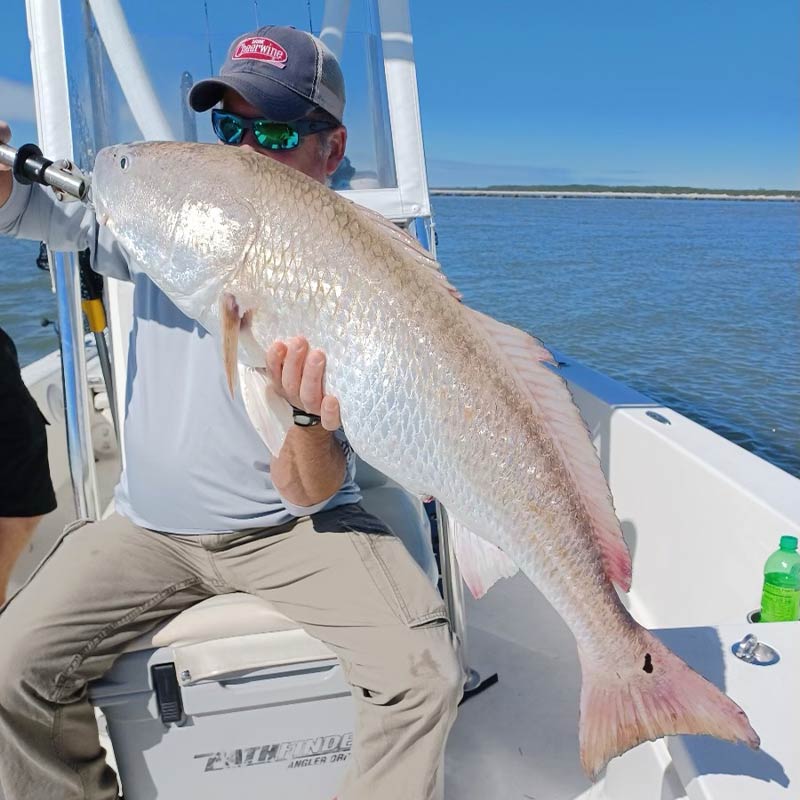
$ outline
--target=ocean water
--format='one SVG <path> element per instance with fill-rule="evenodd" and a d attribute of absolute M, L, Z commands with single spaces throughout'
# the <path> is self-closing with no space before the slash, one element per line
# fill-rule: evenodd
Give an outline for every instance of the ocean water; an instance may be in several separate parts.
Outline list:
<path fill-rule="evenodd" d="M 539 336 L 546 344 L 662 402 L 791 473 L 800 476 L 800 204 L 777 202 L 436 197 L 434 203 L 439 258 L 445 271 L 470 305 Z M 49 290 L 49 276 L 35 268 L 36 244 L 0 239 L 0 324 L 14 337 L 24 365 L 56 347 L 53 326 L 41 326 L 42 318 L 55 319 L 55 302 Z"/>
<path fill-rule="evenodd" d="M 665 200 L 495 198 L 434 197 L 439 239 L 438 255 L 445 272 L 470 305 L 537 335 L 548 345 L 658 400 L 793 474 L 800 476 L 800 203 Z"/>
<path fill-rule="evenodd" d="M 12 338 L 17 348 L 20 361 L 23 366 L 58 348 L 55 324 L 49 324 L 57 318 L 55 295 L 51 293 L 50 274 L 36 267 L 36 259 L 39 253 L 39 244 L 31 241 L 15 240 L 0 236 L 0 325 Z"/>

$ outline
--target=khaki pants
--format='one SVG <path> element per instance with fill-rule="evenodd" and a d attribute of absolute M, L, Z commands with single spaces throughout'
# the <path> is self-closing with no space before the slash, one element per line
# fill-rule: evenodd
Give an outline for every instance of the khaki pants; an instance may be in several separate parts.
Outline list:
<path fill-rule="evenodd" d="M 461 695 L 463 682 L 441 598 L 401 543 L 382 523 L 355 504 L 305 518 L 280 528 L 224 534 L 183 536 L 159 533 L 124 524 L 91 523 L 67 534 L 27 585 L 0 612 L 0 784 L 7 800 L 112 800 L 117 797 L 116 778 L 100 747 L 94 714 L 87 698 L 87 684 L 105 673 L 128 642 L 190 606 L 212 595 L 240 591 L 262 597 L 337 653 L 352 689 L 357 711 L 357 726 L 350 768 L 339 790 L 338 800 L 434 800 L 441 758 Z"/>

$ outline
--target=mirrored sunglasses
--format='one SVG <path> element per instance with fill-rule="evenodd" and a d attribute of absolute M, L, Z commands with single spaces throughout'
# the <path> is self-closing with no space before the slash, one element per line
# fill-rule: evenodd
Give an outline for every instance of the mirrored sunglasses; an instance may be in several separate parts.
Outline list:
<path fill-rule="evenodd" d="M 234 145 L 239 144 L 247 131 L 251 130 L 256 141 L 260 147 L 271 150 L 290 150 L 296 148 L 305 136 L 338 127 L 336 122 L 321 120 L 298 120 L 290 123 L 276 122 L 263 118 L 250 118 L 217 109 L 212 109 L 212 124 L 217 137 L 224 143 Z"/>

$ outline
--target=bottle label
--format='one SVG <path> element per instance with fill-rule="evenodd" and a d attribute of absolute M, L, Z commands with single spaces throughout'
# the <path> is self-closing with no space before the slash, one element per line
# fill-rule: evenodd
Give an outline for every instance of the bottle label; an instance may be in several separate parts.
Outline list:
<path fill-rule="evenodd" d="M 787 587 L 779 587 L 766 582 L 763 587 L 761 621 L 765 622 L 786 621 L 796 621 L 800 613 L 800 590 Z"/>

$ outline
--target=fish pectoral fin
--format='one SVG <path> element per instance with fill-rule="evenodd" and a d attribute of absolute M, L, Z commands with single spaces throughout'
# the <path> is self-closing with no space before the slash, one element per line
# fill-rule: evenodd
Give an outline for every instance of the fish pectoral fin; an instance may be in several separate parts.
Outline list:
<path fill-rule="evenodd" d="M 275 391 L 265 369 L 239 364 L 238 368 L 240 389 L 246 410 L 252 423 L 273 456 L 277 456 L 280 452 L 287 433 L 293 424 L 292 410 L 290 404 Z"/>
<path fill-rule="evenodd" d="M 222 333 L 222 344 L 224 368 L 230 393 L 233 398 L 237 363 L 238 359 L 238 346 L 240 330 L 242 326 L 242 318 L 239 307 L 234 296 L 226 291 L 220 298 L 220 317 Z"/>
<path fill-rule="evenodd" d="M 455 518 L 449 517 L 451 525 L 456 556 L 463 579 L 475 599 L 479 599 L 501 578 L 514 576 L 519 568 L 500 548 L 477 535 Z"/>

